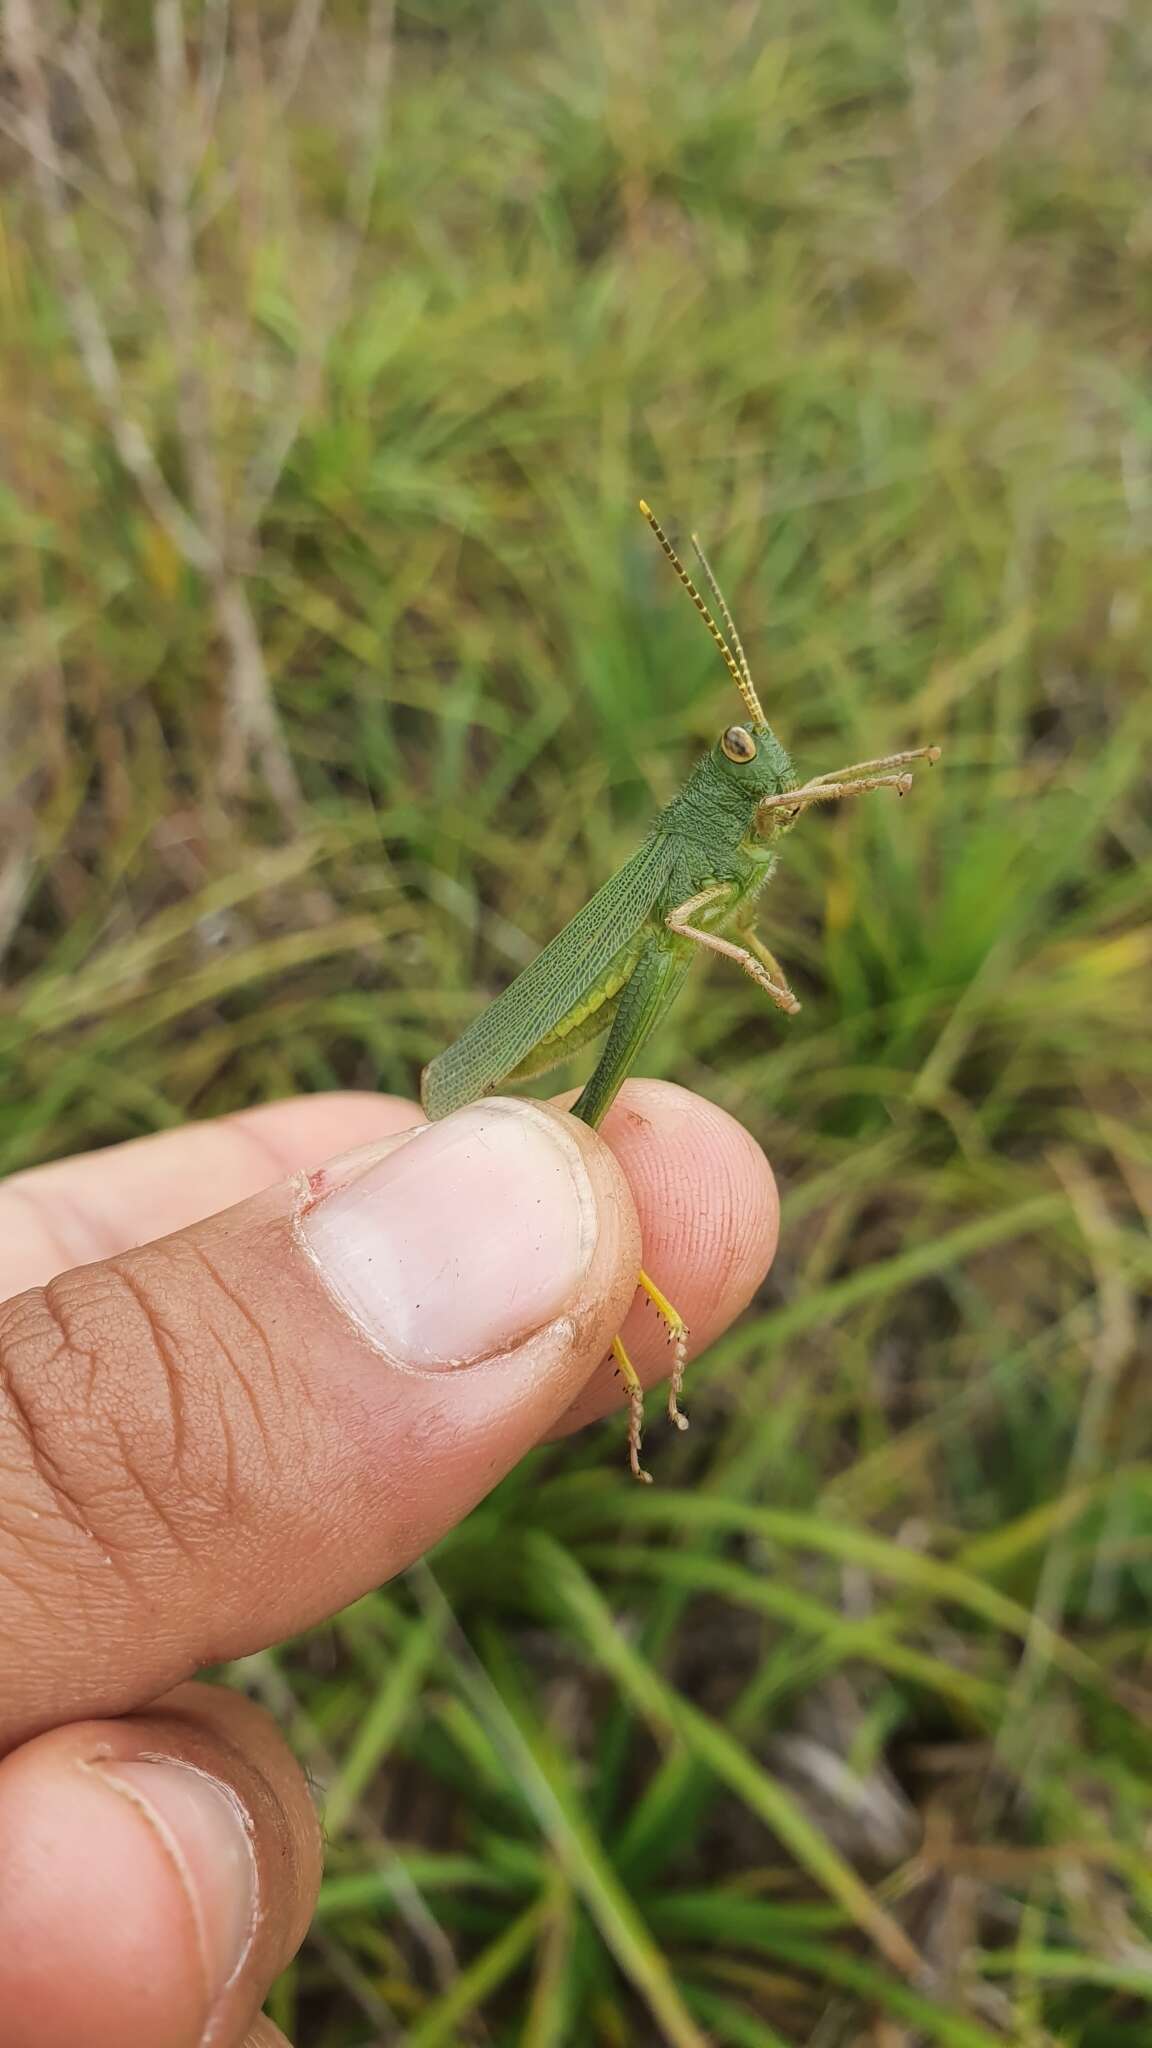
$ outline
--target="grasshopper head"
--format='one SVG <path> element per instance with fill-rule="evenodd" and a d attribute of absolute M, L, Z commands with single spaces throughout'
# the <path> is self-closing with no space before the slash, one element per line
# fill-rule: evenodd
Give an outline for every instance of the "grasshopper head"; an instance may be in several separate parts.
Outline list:
<path fill-rule="evenodd" d="M 728 606 L 697 536 L 692 534 L 692 544 L 715 599 L 725 630 L 718 624 L 649 506 L 641 499 L 639 507 L 652 528 L 664 552 L 708 628 L 739 691 L 749 717 L 749 724 L 728 726 L 712 750 L 710 759 L 728 784 L 747 797 L 750 813 L 767 796 L 774 796 L 796 787 L 797 779 L 788 756 L 767 723 L 751 675 L 749 665 Z"/>
<path fill-rule="evenodd" d="M 747 798 L 750 811 L 765 798 L 796 787 L 797 779 L 790 758 L 761 714 L 757 723 L 732 725 L 725 730 L 712 749 L 712 760 L 728 784 Z"/>

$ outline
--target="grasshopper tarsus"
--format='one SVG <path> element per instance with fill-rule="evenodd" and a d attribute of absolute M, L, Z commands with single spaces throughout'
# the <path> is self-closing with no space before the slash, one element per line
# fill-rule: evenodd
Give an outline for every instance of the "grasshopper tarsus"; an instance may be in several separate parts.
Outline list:
<path fill-rule="evenodd" d="M 653 1484 L 653 1475 L 639 1462 L 642 1443 L 643 1401 L 642 1391 L 630 1395 L 630 1413 L 628 1439 L 630 1468 L 634 1477 L 641 1483 Z"/>

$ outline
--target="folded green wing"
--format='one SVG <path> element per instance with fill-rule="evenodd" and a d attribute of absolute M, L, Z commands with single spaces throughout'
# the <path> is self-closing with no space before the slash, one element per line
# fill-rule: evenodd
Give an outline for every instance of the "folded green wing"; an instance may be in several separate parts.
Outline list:
<path fill-rule="evenodd" d="M 672 849 L 664 835 L 655 833 L 449 1048 L 424 1069 L 421 1093 L 428 1117 L 438 1118 L 494 1090 L 603 978 L 616 954 L 634 938 L 656 901 L 673 865 Z"/>

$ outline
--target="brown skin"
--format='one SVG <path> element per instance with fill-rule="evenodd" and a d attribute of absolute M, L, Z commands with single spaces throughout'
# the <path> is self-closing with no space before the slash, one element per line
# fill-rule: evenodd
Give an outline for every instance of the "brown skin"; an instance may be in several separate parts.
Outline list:
<path fill-rule="evenodd" d="M 322 1286 L 294 1236 L 295 1174 L 352 1147 L 412 1130 L 421 1114 L 399 1099 L 344 1094 L 288 1102 L 19 1175 L 0 1188 L 0 1641 L 16 1650 L 0 1659 L 0 2012 L 17 2016 L 5 2048 L 104 2048 L 137 2038 L 156 2048 L 272 2048 L 283 2039 L 257 2012 L 269 1985 L 304 1938 L 320 1877 L 320 1837 L 308 1786 L 271 1720 L 246 1699 L 187 1681 L 204 1663 L 253 1651 L 315 1622 L 382 1581 L 446 1533 L 533 1444 L 620 1404 L 606 1351 L 623 1317 L 627 1345 L 649 1384 L 665 1375 L 668 1355 L 654 1315 L 631 1301 L 640 1248 L 687 1318 L 698 1351 L 746 1305 L 776 1249 L 777 1207 L 772 1175 L 757 1146 L 725 1113 L 663 1083 L 631 1082 L 598 1135 L 567 1119 L 596 1195 L 600 1236 L 569 1315 L 479 1368 L 432 1377 L 390 1372 Z M 180 1763 L 160 1801 L 137 1798 L 143 1759 Z M 205 1821 L 184 1823 L 184 1787 L 207 1784 Z M 242 1940 L 234 1902 L 248 1900 L 248 1857 L 254 1863 L 256 1910 Z M 234 1847 L 246 1873 L 238 1893 L 228 1872 Z"/>

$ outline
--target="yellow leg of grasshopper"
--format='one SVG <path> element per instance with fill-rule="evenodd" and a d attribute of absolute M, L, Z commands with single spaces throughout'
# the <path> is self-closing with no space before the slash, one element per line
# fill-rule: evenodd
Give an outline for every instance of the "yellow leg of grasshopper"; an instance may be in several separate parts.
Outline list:
<path fill-rule="evenodd" d="M 667 1409 L 670 1420 L 681 1430 L 688 1429 L 688 1419 L 678 1404 L 683 1385 L 687 1359 L 688 1328 L 682 1317 L 648 1275 L 642 1269 L 638 1276 L 638 1286 L 650 1300 L 668 1329 L 669 1341 L 673 1348 L 673 1363 L 669 1387 Z"/>
<path fill-rule="evenodd" d="M 594 1128 L 600 1124 L 649 1033 L 674 996 L 686 972 L 691 955 L 690 946 L 674 947 L 655 933 L 636 958 L 628 979 L 620 990 L 613 1022 L 599 1064 L 573 1108 L 573 1114 Z M 668 1414 L 679 1429 L 688 1425 L 678 1406 L 686 1362 L 687 1329 L 681 1316 L 647 1274 L 641 1271 L 637 1283 L 666 1323 L 674 1353 L 668 1404 Z M 630 1408 L 629 1445 L 631 1468 L 636 1477 L 646 1481 L 651 1478 L 639 1463 L 644 1389 L 619 1337 L 611 1348 L 627 1390 Z"/>
<path fill-rule="evenodd" d="M 640 1465 L 644 1401 L 643 1387 L 621 1339 L 617 1335 L 612 1344 L 612 1353 L 616 1360 L 618 1369 L 627 1389 L 629 1404 L 628 1448 L 632 1473 L 641 1482 L 652 1483 L 652 1475 Z"/>
<path fill-rule="evenodd" d="M 638 1286 L 651 1301 L 668 1328 L 670 1342 L 674 1348 L 674 1359 L 668 1397 L 668 1415 L 680 1430 L 688 1428 L 688 1419 L 677 1404 L 682 1389 L 686 1362 L 688 1330 L 681 1316 L 647 1274 L 641 1271 L 638 1276 Z M 612 1354 L 627 1390 L 629 1405 L 628 1448 L 631 1469 L 636 1479 L 650 1484 L 652 1476 L 640 1463 L 644 1407 L 644 1394 L 642 1384 L 621 1339 L 618 1335 L 613 1341 Z"/>

